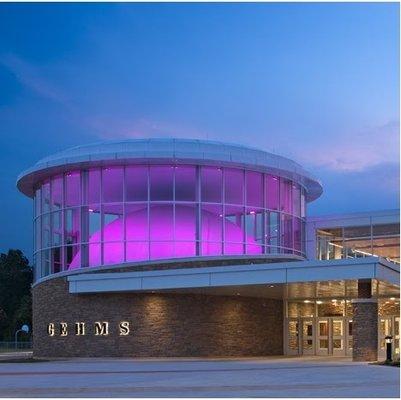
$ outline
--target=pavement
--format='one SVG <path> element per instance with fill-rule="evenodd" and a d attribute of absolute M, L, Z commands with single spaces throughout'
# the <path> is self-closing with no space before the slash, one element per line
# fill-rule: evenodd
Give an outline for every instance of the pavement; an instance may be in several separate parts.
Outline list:
<path fill-rule="evenodd" d="M 356 363 L 347 358 L 298 357 L 267 357 L 269 358 L 228 359 L 72 359 L 35 362 L 0 362 L 0 397 L 327 397 L 400 397 L 400 368 L 362 363 Z"/>

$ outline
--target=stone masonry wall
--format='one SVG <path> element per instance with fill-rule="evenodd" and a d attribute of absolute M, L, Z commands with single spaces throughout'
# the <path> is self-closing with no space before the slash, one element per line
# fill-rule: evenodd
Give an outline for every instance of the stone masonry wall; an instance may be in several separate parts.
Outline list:
<path fill-rule="evenodd" d="M 373 300 L 363 302 L 361 301 L 353 303 L 353 361 L 376 361 L 378 352 L 378 308 L 377 301 Z"/>
<path fill-rule="evenodd" d="M 68 284 L 64 276 L 42 282 L 33 288 L 33 344 L 35 357 L 142 357 L 247 356 L 283 355 L 283 309 L 281 300 L 262 299 L 237 296 L 218 296 L 190 294 L 142 293 L 116 293 L 72 294 L 68 293 Z M 95 336 L 94 325 L 96 321 L 109 321 L 109 334 L 105 336 Z M 131 330 L 128 336 L 119 336 L 118 325 L 120 321 L 129 321 Z M 86 331 L 84 336 L 75 335 L 75 322 L 85 322 Z M 67 323 L 67 336 L 60 336 L 60 322 Z M 49 336 L 47 329 L 49 323 L 55 323 L 55 336 Z"/>

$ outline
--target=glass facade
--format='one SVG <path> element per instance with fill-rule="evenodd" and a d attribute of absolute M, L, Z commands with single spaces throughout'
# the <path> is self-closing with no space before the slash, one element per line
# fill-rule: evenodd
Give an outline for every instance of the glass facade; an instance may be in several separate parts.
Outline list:
<path fill-rule="evenodd" d="M 357 224 L 354 226 L 349 226 L 334 228 L 320 228 L 316 230 L 317 246 L 317 259 L 324 260 L 376 256 L 385 258 L 394 263 L 400 263 L 400 227 L 399 222 L 390 221 L 386 216 L 369 217 L 364 224 Z"/>
<path fill-rule="evenodd" d="M 35 192 L 34 218 L 36 279 L 54 273 L 72 269 L 150 260 L 207 256 L 237 255 L 288 254 L 304 256 L 305 230 L 305 190 L 297 183 L 277 176 L 244 169 L 212 166 L 180 165 L 125 165 L 81 170 L 55 176 L 40 183 Z"/>

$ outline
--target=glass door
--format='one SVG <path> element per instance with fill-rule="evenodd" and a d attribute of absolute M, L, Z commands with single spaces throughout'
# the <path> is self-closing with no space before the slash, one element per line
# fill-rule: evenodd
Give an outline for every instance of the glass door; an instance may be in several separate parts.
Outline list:
<path fill-rule="evenodd" d="M 330 319 L 327 318 L 323 319 L 318 319 L 317 322 L 317 355 L 328 355 L 329 353 L 329 320 Z"/>
<path fill-rule="evenodd" d="M 400 354 L 400 317 L 394 317 L 394 334 L 393 339 L 394 337 L 393 344 L 393 358 L 398 358 L 399 360 Z"/>
<path fill-rule="evenodd" d="M 302 319 L 302 337 L 301 341 L 302 345 L 302 355 L 314 355 L 315 351 L 314 346 L 314 323 L 313 319 Z"/>
<path fill-rule="evenodd" d="M 332 346 L 332 352 L 333 356 L 341 356 L 345 355 L 345 346 L 344 341 L 345 337 L 344 332 L 344 318 L 333 318 L 332 321 L 332 338 L 331 342 Z"/>
<path fill-rule="evenodd" d="M 379 343 L 378 355 L 380 359 L 385 359 L 386 357 L 386 348 L 385 337 L 388 336 L 392 335 L 392 317 L 380 317 L 379 320 L 378 345 Z"/>

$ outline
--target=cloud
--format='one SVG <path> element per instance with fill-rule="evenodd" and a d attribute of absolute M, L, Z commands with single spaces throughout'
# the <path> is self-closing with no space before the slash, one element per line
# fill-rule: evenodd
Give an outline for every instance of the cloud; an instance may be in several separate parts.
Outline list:
<path fill-rule="evenodd" d="M 39 68 L 32 64 L 13 54 L 5 55 L 0 57 L 0 63 L 16 76 L 17 80 L 23 85 L 33 92 L 42 97 L 60 103 L 64 103 L 68 100 L 62 91 L 49 81 L 49 79 L 44 77 L 44 68 Z"/>
<path fill-rule="evenodd" d="M 381 164 L 393 163 L 398 164 L 400 155 L 399 154 L 400 143 L 399 132 L 399 121 L 390 121 L 386 124 L 355 133 L 352 133 L 335 136 L 325 137 L 315 143 L 308 143 L 296 146 L 296 157 L 301 163 L 314 168 L 325 168 L 331 170 L 349 172 L 362 171 Z"/>

